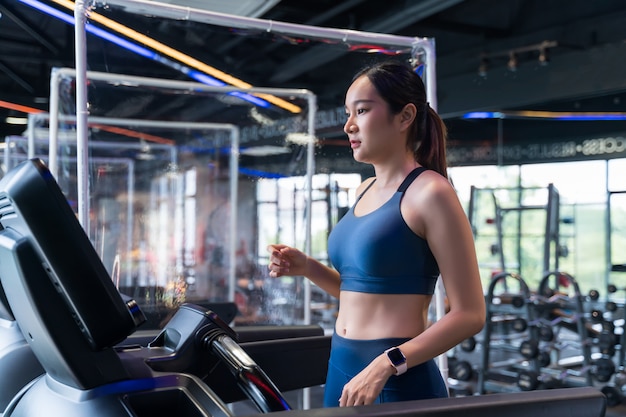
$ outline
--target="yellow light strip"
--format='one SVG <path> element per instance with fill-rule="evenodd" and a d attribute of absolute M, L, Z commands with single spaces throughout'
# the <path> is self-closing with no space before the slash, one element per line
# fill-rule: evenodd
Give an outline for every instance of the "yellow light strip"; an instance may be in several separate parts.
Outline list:
<path fill-rule="evenodd" d="M 538 111 L 526 110 L 524 111 L 504 111 L 503 114 L 508 115 L 525 117 L 530 118 L 546 118 L 550 119 L 559 118 L 565 118 L 578 117 L 582 118 L 589 117 L 626 117 L 626 112 L 576 112 L 554 111 Z"/>
<path fill-rule="evenodd" d="M 204 63 L 164 44 L 99 14 L 90 12 L 88 18 L 97 22 L 140 43 L 189 66 L 205 73 L 230 85 L 244 89 L 252 88 L 252 85 Z M 277 106 L 294 113 L 302 113 L 302 108 L 273 95 L 256 93 L 254 94 Z M 74 2 L 69 0 L 51 0 L 55 3 L 73 11 L 75 7 Z"/>

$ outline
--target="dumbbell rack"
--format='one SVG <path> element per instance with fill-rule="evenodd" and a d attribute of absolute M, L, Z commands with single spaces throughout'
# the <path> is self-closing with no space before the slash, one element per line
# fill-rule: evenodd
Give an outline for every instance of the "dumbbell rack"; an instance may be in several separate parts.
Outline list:
<path fill-rule="evenodd" d="M 540 282 L 537 293 L 533 296 L 530 303 L 535 311 L 535 315 L 538 325 L 550 330 L 551 336 L 545 339 L 540 333 L 540 339 L 547 341 L 554 352 L 558 352 L 559 356 L 554 358 L 552 365 L 541 367 L 535 376 L 536 380 L 543 379 L 545 388 L 551 384 L 562 387 L 593 386 L 593 376 L 598 367 L 592 363 L 591 352 L 592 340 L 589 336 L 583 301 L 584 297 L 581 293 L 577 281 L 570 275 L 561 271 L 549 271 L 544 274 Z M 576 360 L 567 362 L 567 358 L 560 358 L 561 352 L 565 351 L 568 346 L 577 353 Z M 567 340 L 563 337 L 559 340 L 560 329 L 569 329 L 576 335 Z M 559 293 L 559 287 L 569 288 L 567 295 Z M 536 383 L 531 389 L 535 389 L 540 386 Z"/>
<path fill-rule="evenodd" d="M 523 342 L 516 344 L 524 335 L 530 340 L 538 340 L 538 331 L 536 327 L 525 324 L 535 322 L 534 310 L 528 302 L 531 296 L 529 288 L 521 276 L 515 273 L 502 272 L 494 276 L 490 283 L 486 297 L 486 323 L 483 331 L 484 335 L 481 367 L 478 371 L 477 391 L 481 394 L 496 392 L 513 392 L 521 390 L 517 382 L 520 375 L 520 369 L 528 368 L 536 372 L 541 368 L 538 358 L 525 358 L 520 351 Z M 516 354 L 517 358 L 495 362 L 492 357 L 493 350 Z M 511 280 L 520 288 L 516 294 L 508 292 Z M 505 288 L 505 292 L 496 294 L 496 289 L 501 287 Z M 501 328 L 496 341 L 496 326 Z M 525 325 L 516 329 L 512 327 L 519 323 Z"/>
<path fill-rule="evenodd" d="M 605 306 L 609 314 L 613 329 L 616 322 L 622 322 L 621 334 L 617 337 L 613 331 L 612 333 L 619 348 L 616 363 L 616 367 L 612 382 L 603 387 L 602 391 L 607 398 L 607 405 L 610 407 L 621 404 L 625 396 L 624 390 L 626 389 L 626 366 L 625 359 L 626 353 L 625 349 L 626 343 L 626 325 L 624 324 L 625 314 L 625 309 L 623 299 L 618 302 L 610 300 L 608 295 Z M 618 287 L 612 283 L 607 286 L 607 294 L 614 294 L 620 291 L 626 291 L 626 287 Z M 626 272 L 626 265 L 622 264 L 617 264 L 611 266 L 611 272 Z"/>
<path fill-rule="evenodd" d="M 606 307 L 614 318 L 620 318 L 624 319 L 626 315 L 624 304 L 623 300 L 618 303 L 614 301 L 608 301 L 608 297 L 607 300 Z M 626 331 L 622 331 L 620 338 L 620 347 L 618 361 L 617 360 L 618 365 L 622 367 L 626 366 L 625 359 L 626 361 L 626 352 L 623 347 L 626 346 Z M 613 294 L 619 291 L 626 291 L 626 288 L 617 286 L 613 284 L 609 284 L 607 288 L 608 294 Z M 611 272 L 626 272 L 626 265 L 612 265 Z"/>

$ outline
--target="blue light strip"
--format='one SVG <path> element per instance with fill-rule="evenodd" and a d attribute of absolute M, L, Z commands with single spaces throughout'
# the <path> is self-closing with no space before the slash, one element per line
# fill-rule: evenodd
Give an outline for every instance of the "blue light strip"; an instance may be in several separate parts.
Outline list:
<path fill-rule="evenodd" d="M 253 169 L 241 167 L 239 169 L 240 174 L 241 173 L 252 177 L 256 177 L 270 179 L 275 179 L 286 178 L 286 175 Z"/>
<path fill-rule="evenodd" d="M 21 2 L 31 7 L 35 8 L 48 14 L 52 16 L 60 19 L 70 24 L 74 25 L 74 18 L 64 13 L 63 13 L 56 9 L 35 0 L 18 0 Z"/>
<path fill-rule="evenodd" d="M 141 46 L 128 41 L 118 36 L 111 33 L 107 32 L 88 23 L 85 27 L 86 31 L 91 33 L 103 39 L 107 40 L 141 56 L 157 61 L 162 62 L 166 59 L 158 54 L 148 49 Z"/>
<path fill-rule="evenodd" d="M 504 118 L 503 114 L 500 112 L 468 112 L 470 113 L 466 113 L 461 117 L 464 119 L 497 119 Z"/>
<path fill-rule="evenodd" d="M 201 83 L 212 86 L 226 86 L 227 84 L 215 78 L 171 60 L 157 53 L 90 24 L 86 24 L 85 30 L 90 33 L 137 54 L 163 64 L 179 71 L 193 79 Z M 74 17 L 60 11 L 36 0 L 18 0 L 21 2 L 69 24 L 74 25 L 75 21 Z M 258 97 L 242 92 L 230 92 L 229 94 L 240 98 L 258 106 L 266 108 L 270 107 L 270 103 Z"/>

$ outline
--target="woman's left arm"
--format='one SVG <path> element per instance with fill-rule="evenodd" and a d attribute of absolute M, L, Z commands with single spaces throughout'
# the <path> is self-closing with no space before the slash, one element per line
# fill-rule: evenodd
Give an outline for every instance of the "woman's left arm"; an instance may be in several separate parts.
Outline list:
<path fill-rule="evenodd" d="M 419 186 L 419 190 L 407 190 L 410 206 L 407 221 L 427 240 L 430 248 L 438 264 L 450 307 L 449 312 L 418 336 L 402 345 L 401 349 L 407 358 L 407 363 L 409 367 L 422 363 L 447 351 L 465 339 L 479 332 L 484 327 L 486 311 L 484 294 L 480 278 L 473 236 L 468 218 L 461 205 L 454 189 L 446 179 L 430 171 Z"/>

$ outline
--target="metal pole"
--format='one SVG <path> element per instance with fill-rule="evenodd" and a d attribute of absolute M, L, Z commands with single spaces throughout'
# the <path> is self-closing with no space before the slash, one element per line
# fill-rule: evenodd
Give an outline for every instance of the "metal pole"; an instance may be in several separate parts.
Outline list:
<path fill-rule="evenodd" d="M 425 73 L 426 77 L 426 93 L 427 99 L 431 108 L 437 111 L 438 105 L 436 77 L 436 64 L 435 41 L 434 39 L 418 40 L 414 44 L 414 59 L 417 59 L 416 55 L 418 47 L 424 50 L 426 57 Z"/>
<path fill-rule="evenodd" d="M 314 158 L 315 144 L 315 120 L 317 104 L 316 96 L 311 93 L 308 97 L 308 134 L 309 140 L 307 144 L 307 155 L 305 201 L 306 222 L 305 229 L 305 253 L 310 256 L 312 253 L 311 233 L 312 223 L 312 200 L 313 196 L 312 191 L 313 185 L 312 178 L 315 173 L 315 162 Z M 311 319 L 310 303 L 311 301 L 311 288 L 309 280 L 305 280 L 304 291 L 304 324 L 311 324 Z"/>
<path fill-rule="evenodd" d="M 127 228 L 126 235 L 127 243 L 126 248 L 127 252 L 126 255 L 126 286 L 130 287 L 132 284 L 132 264 L 131 259 L 133 247 L 133 233 L 134 211 L 134 196 L 135 178 L 134 174 L 135 170 L 135 160 L 129 159 L 128 167 L 127 188 L 128 186 L 127 207 Z"/>
<path fill-rule="evenodd" d="M 230 254 L 229 271 L 228 301 L 234 302 L 235 298 L 236 276 L 237 227 L 238 199 L 238 166 L 240 153 L 239 146 L 239 129 L 234 126 L 231 129 L 230 167 L 230 232 L 230 245 L 229 250 Z"/>
<path fill-rule="evenodd" d="M 427 38 L 419 38 L 360 31 L 312 26 L 232 15 L 170 4 L 166 4 L 147 0 L 98 0 L 97 3 L 103 6 L 114 5 L 122 6 L 127 12 L 139 14 L 148 14 L 154 16 L 170 18 L 176 20 L 187 20 L 219 26 L 262 30 L 260 31 L 297 35 L 303 35 L 308 37 L 335 40 L 345 43 L 358 42 L 390 46 L 411 46 L 418 40 L 428 42 Z"/>
<path fill-rule="evenodd" d="M 58 180 L 58 168 L 57 159 L 58 139 L 59 93 L 60 72 L 55 68 L 51 72 L 49 107 L 50 114 L 49 121 L 49 148 L 48 167 L 53 177 Z"/>
<path fill-rule="evenodd" d="M 286 97 L 295 96 L 293 97 L 307 98 L 312 92 L 305 89 L 293 89 L 262 87 L 255 87 L 245 88 L 230 86 L 212 86 L 198 82 L 186 81 L 172 80 L 123 74 L 108 73 L 93 71 L 87 71 L 86 76 L 89 80 L 96 81 L 106 81 L 112 83 L 118 82 L 123 84 L 134 85 L 145 87 L 160 87 L 169 89 L 184 90 L 192 92 L 213 92 L 222 94 L 232 92 L 242 92 L 268 94 Z M 58 68 L 57 70 L 59 79 L 62 75 L 78 78 L 78 71 L 71 68 Z"/>
<path fill-rule="evenodd" d="M 83 228 L 89 233 L 89 197 L 88 140 L 87 69 L 86 40 L 86 32 L 85 28 L 86 20 L 86 12 L 84 0 L 77 0 L 75 4 L 74 14 L 75 20 L 75 45 L 76 79 L 77 145 L 77 160 L 78 210 L 78 218 Z"/>

